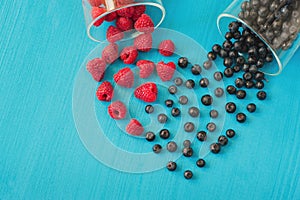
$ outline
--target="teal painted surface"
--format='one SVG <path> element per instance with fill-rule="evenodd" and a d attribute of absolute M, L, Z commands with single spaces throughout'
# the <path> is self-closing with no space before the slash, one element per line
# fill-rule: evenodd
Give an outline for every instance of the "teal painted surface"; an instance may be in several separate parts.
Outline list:
<path fill-rule="evenodd" d="M 259 108 L 257 113 L 250 116 L 248 124 L 236 126 L 238 135 L 222 154 L 207 156 L 208 166 L 199 172 L 194 180 L 188 182 L 182 178 L 181 172 L 169 173 L 163 170 L 145 174 L 129 174 L 110 169 L 93 158 L 83 146 L 77 134 L 72 115 L 72 93 L 75 76 L 83 60 L 96 44 L 88 39 L 85 32 L 81 1 L 51 1 L 35 2 L 2 0 L 0 8 L 0 78 L 1 82 L 0 93 L 0 199 L 185 199 L 300 199 L 300 97 L 299 62 L 300 54 L 299 50 L 280 76 L 271 78 L 267 88 L 269 94 L 267 102 L 258 102 Z M 164 4 L 167 12 L 167 16 L 162 26 L 182 32 L 198 41 L 207 50 L 216 42 L 221 42 L 215 23 L 217 16 L 231 1 L 185 1 L 182 7 L 177 1 L 165 0 Z"/>

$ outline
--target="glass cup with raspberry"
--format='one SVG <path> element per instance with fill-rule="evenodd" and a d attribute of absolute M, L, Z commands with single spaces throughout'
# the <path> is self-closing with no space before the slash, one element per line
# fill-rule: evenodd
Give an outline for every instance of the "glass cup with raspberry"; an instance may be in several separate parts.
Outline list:
<path fill-rule="evenodd" d="M 93 40 L 97 42 L 103 41 L 107 39 L 110 42 L 115 42 L 121 40 L 132 38 L 136 37 L 141 32 L 148 32 L 152 31 L 161 24 L 165 16 L 165 10 L 162 4 L 161 0 L 82 0 L 83 9 L 85 18 L 86 28 L 88 36 Z"/>

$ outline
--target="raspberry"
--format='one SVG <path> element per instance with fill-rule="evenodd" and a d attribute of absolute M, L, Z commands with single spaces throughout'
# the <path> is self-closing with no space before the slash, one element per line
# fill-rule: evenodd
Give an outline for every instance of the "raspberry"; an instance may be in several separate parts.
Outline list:
<path fill-rule="evenodd" d="M 156 84 L 151 82 L 147 82 L 149 83 L 145 83 L 136 88 L 134 92 L 135 97 L 143 101 L 148 102 L 152 102 L 156 101 L 157 97 L 158 91 Z"/>
<path fill-rule="evenodd" d="M 141 5 L 139 6 L 135 6 L 134 8 L 134 12 L 132 16 L 132 18 L 135 22 L 144 12 L 145 14 L 146 8 L 146 6 L 145 5 Z"/>
<path fill-rule="evenodd" d="M 117 41 L 123 39 L 124 35 L 124 33 L 118 28 L 111 25 L 112 26 L 109 26 L 106 33 L 106 37 L 108 41 L 112 43 Z"/>
<path fill-rule="evenodd" d="M 87 63 L 86 67 L 87 69 L 90 73 L 95 81 L 101 81 L 103 77 L 105 72 L 106 64 L 104 60 L 100 58 L 96 58 L 92 60 Z"/>
<path fill-rule="evenodd" d="M 91 11 L 92 18 L 95 19 L 101 15 L 106 12 L 106 9 L 101 7 L 102 8 L 97 7 L 93 7 Z M 94 21 L 94 26 L 99 26 L 103 23 L 104 19 L 103 17 L 99 19 L 95 22 Z"/>
<path fill-rule="evenodd" d="M 116 11 L 118 16 L 123 17 L 131 18 L 133 16 L 134 12 L 135 12 L 134 7 L 131 6 L 131 7 L 122 8 L 122 9 Z"/>
<path fill-rule="evenodd" d="M 114 62 L 116 59 L 117 61 L 118 55 L 118 48 L 117 44 L 113 43 L 111 43 L 103 49 L 102 53 L 102 57 L 106 62 L 106 63 L 110 64 Z"/>
<path fill-rule="evenodd" d="M 111 100 L 113 96 L 113 88 L 110 82 L 106 81 L 104 81 L 98 88 L 96 92 L 96 94 L 97 98 L 101 101 L 111 101 Z"/>
<path fill-rule="evenodd" d="M 117 17 L 117 13 L 115 12 L 113 12 L 105 16 L 105 21 L 111 22 L 115 20 Z"/>
<path fill-rule="evenodd" d="M 159 46 L 159 53 L 162 55 L 166 56 L 170 56 L 174 53 L 175 47 L 174 43 L 170 40 L 165 40 L 161 42 Z"/>
<path fill-rule="evenodd" d="M 148 34 L 142 34 L 135 38 L 134 41 L 134 45 L 139 51 L 146 52 L 150 51 L 152 47 L 152 34 L 150 33 Z"/>
<path fill-rule="evenodd" d="M 156 67 L 157 73 L 160 78 L 163 82 L 171 80 L 175 71 L 176 67 L 175 63 L 171 62 L 167 63 L 165 63 L 162 61 L 160 62 L 156 65 Z"/>
<path fill-rule="evenodd" d="M 121 60 L 126 64 L 130 64 L 134 63 L 138 55 L 138 53 L 137 49 L 133 46 L 128 46 L 130 47 L 125 47 L 122 51 L 120 55 Z"/>
<path fill-rule="evenodd" d="M 126 67 L 120 70 L 115 74 L 114 75 L 113 77 L 115 82 L 119 85 L 127 88 L 131 88 L 133 86 L 134 82 L 134 74 L 131 70 L 130 68 Z"/>
<path fill-rule="evenodd" d="M 116 25 L 119 29 L 123 31 L 127 31 L 133 29 L 133 23 L 132 19 L 124 17 L 118 17 L 116 21 Z"/>
<path fill-rule="evenodd" d="M 98 7 L 103 4 L 105 5 L 105 0 L 89 0 L 90 5 L 94 7 Z"/>
<path fill-rule="evenodd" d="M 155 65 L 152 61 L 146 60 L 139 60 L 136 64 L 136 66 L 140 69 L 140 73 L 139 74 L 141 78 L 145 78 L 149 77 L 152 73 L 154 69 Z"/>
<path fill-rule="evenodd" d="M 127 116 L 126 115 L 127 110 L 125 105 L 120 101 L 116 101 L 112 103 L 108 106 L 108 112 L 110 116 L 114 119 L 123 119 Z"/>
<path fill-rule="evenodd" d="M 149 33 L 153 32 L 154 30 L 154 24 L 152 20 L 148 15 L 144 14 L 142 14 L 137 20 L 134 25 L 135 29 L 140 32 Z"/>
<path fill-rule="evenodd" d="M 131 119 L 131 120 L 126 127 L 126 131 L 127 133 L 135 136 L 139 136 L 144 132 L 144 128 L 143 127 L 139 121 L 135 119 Z"/>

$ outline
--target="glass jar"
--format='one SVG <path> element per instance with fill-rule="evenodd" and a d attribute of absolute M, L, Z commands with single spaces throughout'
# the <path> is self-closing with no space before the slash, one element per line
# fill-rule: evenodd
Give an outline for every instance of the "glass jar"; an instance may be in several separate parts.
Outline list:
<path fill-rule="evenodd" d="M 151 17 L 155 28 L 159 26 L 162 22 L 165 16 L 165 10 L 162 4 L 161 0 L 82 0 L 87 33 L 90 38 L 96 42 L 100 42 L 106 40 L 106 34 L 108 27 L 112 25 L 116 27 L 116 17 L 118 17 L 117 12 L 120 12 L 121 9 L 128 8 L 141 9 L 143 6 L 145 10 L 144 12 Z M 123 40 L 124 39 L 132 38 L 138 35 L 136 31 L 132 28 L 128 30 L 121 30 L 124 34 Z M 136 19 L 134 16 L 130 17 L 125 16 L 130 20 L 133 26 Z"/>
<path fill-rule="evenodd" d="M 247 27 L 261 39 L 269 48 L 272 52 L 277 64 L 275 67 L 273 62 L 264 66 L 263 71 L 267 74 L 272 75 L 276 75 L 280 74 L 282 70 L 288 63 L 300 46 L 300 39 L 298 36 L 300 29 L 300 0 L 251 0 L 247 1 L 235 0 L 228 6 L 218 18 L 217 23 L 219 31 L 223 35 L 227 32 L 229 23 L 233 21 L 239 21 Z"/>

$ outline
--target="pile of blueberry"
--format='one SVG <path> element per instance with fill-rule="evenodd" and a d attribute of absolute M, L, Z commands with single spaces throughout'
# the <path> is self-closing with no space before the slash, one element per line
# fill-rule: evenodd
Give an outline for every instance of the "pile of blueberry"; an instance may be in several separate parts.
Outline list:
<path fill-rule="evenodd" d="M 212 49 L 207 55 L 207 59 L 202 66 L 195 64 L 190 68 L 187 68 L 189 62 L 187 57 L 180 57 L 178 60 L 178 66 L 183 69 L 189 69 L 193 75 L 200 75 L 203 70 L 210 70 L 212 66 L 212 62 L 218 58 L 223 59 L 224 71 L 216 71 L 213 76 L 216 81 L 220 81 L 227 77 L 230 82 L 234 74 L 240 74 L 240 77 L 232 80 L 232 84 L 227 84 L 226 89 L 227 93 L 231 95 L 235 95 L 237 100 L 244 99 L 247 94 L 246 89 L 254 88 L 258 89 L 256 95 L 259 100 L 264 100 L 267 96 L 266 92 L 262 90 L 264 88 L 265 74 L 261 70 L 265 63 L 273 62 L 273 55 L 266 45 L 253 33 L 249 29 L 239 22 L 236 21 L 229 24 L 229 29 L 225 36 L 225 42 L 221 45 L 217 44 L 213 45 Z M 236 133 L 234 129 L 227 129 L 224 134 L 218 137 L 217 141 L 210 144 L 210 151 L 215 154 L 219 153 L 222 147 L 228 143 L 228 138 L 234 137 Z M 177 93 L 177 87 L 183 85 L 188 89 L 194 88 L 196 84 L 194 80 L 189 79 L 184 82 L 181 78 L 175 77 L 173 80 L 174 84 L 168 88 L 168 92 L 172 95 Z M 190 140 L 183 141 L 182 155 L 186 157 L 192 157 L 194 152 Z M 167 99 L 164 106 L 172 108 L 170 114 L 174 117 L 180 116 L 181 112 L 179 108 L 175 107 L 173 100 Z M 237 105 L 231 101 L 225 103 L 224 108 L 227 113 L 235 113 L 237 109 Z M 214 100 L 210 94 L 204 94 L 201 98 L 201 103 L 205 106 L 210 106 Z M 208 136 L 206 131 L 201 130 L 194 136 L 201 142 L 206 141 Z M 167 143 L 166 148 L 169 152 L 175 152 L 179 147 L 173 140 Z M 199 117 L 200 111 L 198 107 L 189 107 L 188 114 L 192 117 Z M 196 128 L 192 122 L 186 122 L 184 125 L 184 132 L 194 132 Z M 242 112 L 236 113 L 236 121 L 243 124 L 246 120 L 246 114 Z M 205 78 L 201 78 L 198 85 L 203 88 L 207 88 L 212 80 Z M 178 164 L 174 161 L 169 161 L 165 167 L 170 171 L 175 171 Z M 167 139 L 171 136 L 168 129 L 162 129 L 159 133 L 160 138 Z M 178 99 L 179 104 L 186 105 L 189 100 L 189 96 L 181 95 Z M 221 87 L 214 89 L 214 94 L 216 98 L 221 97 L 225 91 Z M 150 142 L 155 141 L 155 133 L 150 131 L 146 133 L 146 140 Z M 210 121 L 206 126 L 207 131 L 212 132 L 216 131 L 216 124 Z M 256 104 L 250 102 L 246 107 L 249 113 L 256 112 Z M 157 120 L 161 123 L 166 123 L 168 119 L 167 115 L 163 114 L 159 114 Z M 152 148 L 154 153 L 160 153 L 163 148 L 160 144 L 154 144 Z M 205 167 L 205 160 L 199 157 L 195 163 L 200 168 Z M 184 171 L 184 177 L 190 180 L 193 176 L 193 172 L 189 169 Z M 218 118 L 219 112 L 215 109 L 211 109 L 209 113 L 211 118 Z M 154 111 L 153 105 L 147 105 L 144 110 L 149 114 Z"/>

